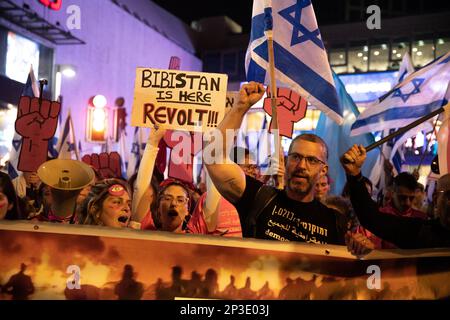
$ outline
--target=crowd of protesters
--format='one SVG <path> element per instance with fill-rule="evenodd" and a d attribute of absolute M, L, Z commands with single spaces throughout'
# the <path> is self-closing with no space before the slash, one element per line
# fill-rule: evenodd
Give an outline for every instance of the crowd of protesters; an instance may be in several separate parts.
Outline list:
<path fill-rule="evenodd" d="M 106 178 L 97 170 L 94 181 L 80 192 L 74 213 L 62 218 L 52 211 L 53 194 L 51 187 L 43 183 L 36 172 L 24 172 L 13 181 L 6 173 L 0 172 L 0 220 L 18 220 L 22 219 L 58 223 L 96 225 L 115 228 L 131 227 L 146 232 L 157 230 L 171 232 L 205 234 L 228 237 L 249 237 L 272 240 L 344 245 L 354 254 L 359 256 L 375 249 L 450 247 L 450 174 L 442 175 L 438 181 L 433 203 L 426 200 L 424 186 L 417 182 L 417 176 L 406 172 L 393 176 L 388 163 L 385 167 L 388 183 L 381 193 L 382 197 L 374 195 L 371 181 L 360 174 L 366 152 L 363 146 L 353 146 L 340 159 L 347 176 L 347 183 L 341 195 L 329 195 L 333 178 L 328 173 L 328 145 L 319 137 L 312 134 L 299 135 L 292 140 L 288 152 L 277 165 L 276 179 L 283 188 L 269 186 L 268 176 L 262 174 L 251 151 L 236 147 L 230 152 L 225 141 L 215 147 L 223 161 L 205 164 L 205 178 L 196 185 L 173 179 L 164 179 L 155 164 L 158 145 L 165 132 L 161 129 L 152 129 L 139 169 L 128 181 L 120 178 Z M 261 84 L 252 82 L 242 87 L 239 104 L 230 111 L 217 128 L 226 137 L 225 130 L 239 128 L 245 114 L 253 104 L 261 98 L 265 90 Z M 142 173 L 145 169 L 150 175 Z"/>

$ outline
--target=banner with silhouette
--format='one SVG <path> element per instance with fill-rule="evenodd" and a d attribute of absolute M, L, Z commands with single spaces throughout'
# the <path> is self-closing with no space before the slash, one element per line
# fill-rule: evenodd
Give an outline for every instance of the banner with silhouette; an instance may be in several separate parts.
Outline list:
<path fill-rule="evenodd" d="M 134 100 L 132 108 L 132 126 L 152 127 L 156 125 L 168 129 L 176 129 L 188 131 L 205 131 L 218 125 L 224 116 L 227 84 L 227 75 L 221 74 L 152 69 L 148 68 L 137 68 L 136 73 Z"/>
<path fill-rule="evenodd" d="M 359 260 L 349 254 L 345 247 L 340 246 L 284 243 L 264 240 L 252 240 L 226 239 L 212 236 L 180 235 L 164 232 L 146 232 L 131 230 L 66 225 L 0 222 L 0 299 L 165 299 L 188 298 L 229 299 L 441 299 L 450 297 L 450 254 L 448 250 L 405 250 L 373 251 L 363 260 Z"/>

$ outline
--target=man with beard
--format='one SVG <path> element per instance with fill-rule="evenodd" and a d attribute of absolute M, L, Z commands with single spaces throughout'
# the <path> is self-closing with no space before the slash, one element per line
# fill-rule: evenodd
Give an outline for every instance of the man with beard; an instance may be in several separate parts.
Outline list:
<path fill-rule="evenodd" d="M 327 147 L 324 141 L 316 135 L 310 134 L 303 134 L 295 138 L 291 143 L 285 167 L 284 182 L 285 190 L 279 190 L 269 187 L 245 174 L 242 168 L 228 159 L 227 144 L 225 140 L 222 145 L 214 145 L 214 150 L 223 152 L 219 155 L 215 155 L 216 162 L 204 161 L 209 174 L 220 193 L 235 206 L 239 214 L 244 236 L 283 241 L 295 241 L 325 244 L 344 244 L 344 232 L 339 232 L 336 226 L 336 218 L 338 214 L 335 210 L 326 207 L 314 198 L 314 187 L 319 179 L 327 174 L 328 170 L 327 159 Z M 244 116 L 251 106 L 262 98 L 265 90 L 262 84 L 251 82 L 241 88 L 239 102 L 225 117 L 218 127 L 223 138 L 227 138 L 226 129 L 232 129 L 237 130 L 240 126 Z M 219 144 L 221 139 L 217 139 L 214 143 Z"/>
<path fill-rule="evenodd" d="M 440 177 L 437 184 L 437 211 L 439 219 L 435 220 L 424 220 L 420 218 L 414 218 L 394 215 L 381 212 L 376 203 L 372 200 L 365 187 L 361 173 L 361 168 L 366 158 L 366 149 L 362 146 L 353 145 L 341 158 L 341 162 L 346 172 L 348 181 L 351 201 L 355 212 L 362 226 L 379 237 L 403 249 L 411 249 L 445 247 L 450 247 L 450 174 L 446 174 Z M 353 238 L 354 246 L 365 245 L 366 239 L 357 239 Z"/>

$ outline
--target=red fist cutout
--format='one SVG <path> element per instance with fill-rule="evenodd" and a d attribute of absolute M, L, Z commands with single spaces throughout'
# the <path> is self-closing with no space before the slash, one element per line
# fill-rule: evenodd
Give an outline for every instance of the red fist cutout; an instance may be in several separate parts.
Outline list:
<path fill-rule="evenodd" d="M 292 138 L 294 122 L 295 123 L 299 121 L 305 117 L 307 108 L 307 101 L 295 92 L 287 88 L 277 88 L 277 112 L 279 125 L 280 135 L 290 138 Z M 271 96 L 270 89 L 268 86 L 267 91 L 267 97 L 264 101 L 264 109 L 266 113 L 272 116 L 271 100 L 270 98 Z M 270 133 L 272 130 L 272 120 L 270 126 Z"/>
<path fill-rule="evenodd" d="M 165 142 L 170 149 L 170 157 L 168 173 L 169 177 L 192 183 L 193 181 L 193 158 L 202 148 L 202 141 L 203 137 L 201 132 L 188 132 L 168 130 L 163 138 Z M 175 132 L 177 136 L 174 136 Z"/>
<path fill-rule="evenodd" d="M 39 104 L 39 98 L 32 98 L 24 96 L 20 98 L 17 117 L 15 124 L 15 129 L 17 133 L 21 135 L 23 141 L 19 157 L 18 168 L 20 171 L 31 172 L 37 171 L 38 167 L 47 160 L 48 144 L 48 140 L 54 136 L 57 126 L 58 117 L 60 112 L 61 106 L 59 102 L 42 99 L 41 107 Z"/>
<path fill-rule="evenodd" d="M 116 152 L 107 153 L 103 152 L 104 153 L 97 154 L 95 153 L 90 155 L 86 155 L 82 157 L 82 161 L 96 169 L 100 173 L 101 179 L 118 178 L 122 178 L 121 165 L 121 159 L 120 155 Z"/>

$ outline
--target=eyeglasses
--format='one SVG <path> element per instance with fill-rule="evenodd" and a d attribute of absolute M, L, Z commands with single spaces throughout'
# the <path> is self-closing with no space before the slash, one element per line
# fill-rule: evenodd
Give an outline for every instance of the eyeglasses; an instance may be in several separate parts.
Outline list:
<path fill-rule="evenodd" d="M 306 164 L 310 166 L 316 166 L 320 164 L 326 164 L 325 162 L 321 160 L 316 157 L 312 156 L 304 156 L 298 153 L 289 153 L 288 156 L 288 160 L 297 164 L 300 163 L 304 158 L 306 163 Z"/>
<path fill-rule="evenodd" d="M 176 197 L 176 198 L 170 195 L 161 195 L 160 199 L 162 200 L 160 201 L 168 202 L 172 203 L 175 199 L 176 204 L 181 206 L 182 205 L 186 204 L 188 202 L 188 198 L 180 196 L 181 197 Z"/>

